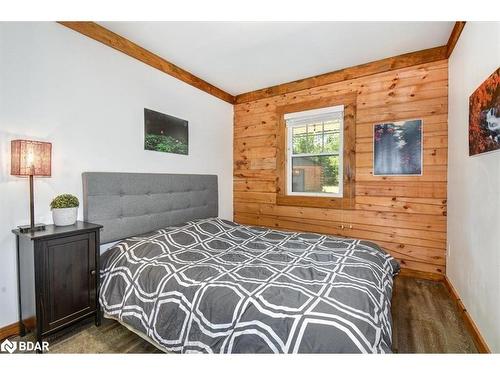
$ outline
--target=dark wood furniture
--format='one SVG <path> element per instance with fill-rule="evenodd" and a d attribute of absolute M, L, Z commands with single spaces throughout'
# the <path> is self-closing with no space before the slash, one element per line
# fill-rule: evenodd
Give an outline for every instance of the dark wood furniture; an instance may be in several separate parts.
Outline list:
<path fill-rule="evenodd" d="M 78 321 L 94 316 L 96 326 L 100 325 L 100 308 L 98 300 L 99 286 L 99 232 L 103 226 L 79 221 L 73 225 L 59 227 L 49 224 L 44 231 L 22 233 L 19 228 L 12 231 L 16 236 L 17 252 L 19 315 L 20 333 L 23 337 L 27 332 L 35 329 L 35 338 L 39 343 L 49 335 Z"/>

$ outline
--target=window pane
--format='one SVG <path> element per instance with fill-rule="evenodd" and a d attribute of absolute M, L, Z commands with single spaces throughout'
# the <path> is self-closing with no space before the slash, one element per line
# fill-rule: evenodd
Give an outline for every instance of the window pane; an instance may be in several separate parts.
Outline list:
<path fill-rule="evenodd" d="M 325 144 L 323 152 L 333 152 L 338 153 L 340 150 L 340 129 L 341 123 L 338 119 L 333 121 L 325 122 L 324 127 L 324 132 Z"/>
<path fill-rule="evenodd" d="M 292 157 L 292 192 L 339 193 L 339 156 L 305 156 L 303 157 Z"/>
<path fill-rule="evenodd" d="M 311 140 L 308 137 L 307 130 L 307 126 L 301 126 L 299 127 L 292 127 L 293 154 L 309 153 L 311 149 L 310 145 L 312 144 Z"/>
<path fill-rule="evenodd" d="M 333 120 L 317 123 L 313 123 L 302 126 L 292 127 L 292 144 L 293 154 L 323 153 L 330 152 L 338 153 L 340 146 L 340 120 Z"/>

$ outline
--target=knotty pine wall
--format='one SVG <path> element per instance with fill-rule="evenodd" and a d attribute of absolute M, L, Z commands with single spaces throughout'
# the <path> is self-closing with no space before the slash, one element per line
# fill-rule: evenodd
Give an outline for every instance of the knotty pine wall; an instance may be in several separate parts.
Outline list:
<path fill-rule="evenodd" d="M 447 128 L 448 72 L 447 60 L 436 62 L 341 82 L 287 94 L 236 105 L 234 119 L 234 220 L 239 223 L 352 237 L 374 241 L 401 261 L 402 267 L 415 271 L 439 274 L 445 274 L 447 174 Z M 351 210 L 313 208 L 276 205 L 276 142 L 277 118 L 275 111 L 277 106 L 312 100 L 352 92 L 357 92 L 356 135 L 356 189 L 355 208 Z M 419 118 L 424 120 L 423 131 L 424 163 L 422 176 L 380 177 L 372 175 L 373 153 L 373 124 L 384 121 L 412 119 Z"/>

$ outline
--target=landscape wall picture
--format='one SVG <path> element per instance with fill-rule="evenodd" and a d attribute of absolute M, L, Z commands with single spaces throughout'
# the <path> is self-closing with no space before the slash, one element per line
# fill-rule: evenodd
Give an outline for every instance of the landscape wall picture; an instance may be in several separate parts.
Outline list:
<path fill-rule="evenodd" d="M 500 149 L 500 67 L 495 72 L 490 75 L 474 92 L 469 99 L 469 154 L 470 156 Z"/>
<path fill-rule="evenodd" d="M 374 175 L 422 175 L 422 120 L 409 120 L 404 121 L 376 124 L 374 127 Z"/>
<path fill-rule="evenodd" d="M 144 148 L 147 150 L 188 155 L 188 121 L 182 119 L 144 108 L 145 129 Z"/>

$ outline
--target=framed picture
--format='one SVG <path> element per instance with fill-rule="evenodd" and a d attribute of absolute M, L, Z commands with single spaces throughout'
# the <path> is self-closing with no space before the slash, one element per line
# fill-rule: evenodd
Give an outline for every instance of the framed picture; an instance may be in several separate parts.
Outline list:
<path fill-rule="evenodd" d="M 419 119 L 412 120 L 374 124 L 374 142 L 373 175 L 377 176 L 410 175 L 422 175 L 422 141 L 423 121 Z"/>
<path fill-rule="evenodd" d="M 144 108 L 144 114 L 145 126 L 144 149 L 154 151 L 187 155 L 188 153 L 188 121 L 172 116 Z"/>
<path fill-rule="evenodd" d="M 500 149 L 500 68 L 499 68 L 489 76 L 472 94 L 469 99 L 469 155 L 471 156 Z"/>

